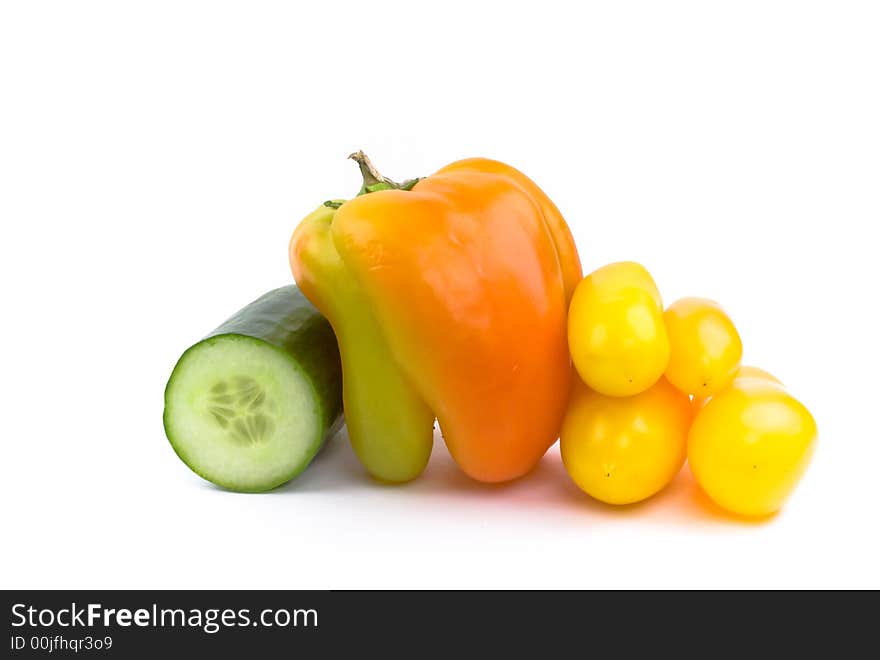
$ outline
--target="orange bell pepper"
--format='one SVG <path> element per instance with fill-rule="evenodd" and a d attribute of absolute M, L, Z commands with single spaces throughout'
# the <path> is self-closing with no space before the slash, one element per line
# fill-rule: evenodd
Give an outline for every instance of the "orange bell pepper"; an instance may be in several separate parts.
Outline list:
<path fill-rule="evenodd" d="M 582 272 L 575 244 L 562 215 L 540 188 L 518 170 L 499 162 L 480 158 L 458 161 L 423 179 L 397 184 L 379 175 L 361 152 L 354 155 L 366 179 L 360 195 L 346 202 L 327 203 L 300 223 L 289 247 L 292 271 L 303 292 L 330 321 L 339 341 L 343 367 L 345 413 L 353 448 L 370 473 L 385 480 L 404 481 L 419 475 L 430 456 L 435 416 L 452 457 L 466 474 L 482 482 L 500 482 L 516 478 L 531 470 L 558 436 L 570 387 L 571 371 L 566 332 L 567 304 Z"/>

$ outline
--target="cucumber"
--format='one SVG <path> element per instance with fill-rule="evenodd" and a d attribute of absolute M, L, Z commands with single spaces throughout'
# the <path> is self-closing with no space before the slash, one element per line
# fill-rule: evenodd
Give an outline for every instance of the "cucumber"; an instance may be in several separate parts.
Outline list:
<path fill-rule="evenodd" d="M 163 419 L 167 438 L 180 459 L 199 476 L 226 489 L 242 492 L 268 491 L 292 479 L 307 467 L 327 439 L 337 431 L 342 422 L 342 376 L 338 346 L 331 326 L 293 284 L 268 292 L 233 315 L 209 335 L 186 350 L 176 364 L 166 386 Z"/>

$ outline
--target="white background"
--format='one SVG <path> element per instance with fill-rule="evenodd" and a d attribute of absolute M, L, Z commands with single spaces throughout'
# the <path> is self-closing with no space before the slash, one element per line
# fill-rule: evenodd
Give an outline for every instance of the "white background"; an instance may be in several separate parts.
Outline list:
<path fill-rule="evenodd" d="M 387 1 L 339 3 L 183 2 L 7 2 L 0 8 L 0 200 L 2 307 L 0 587 L 873 587 L 880 587 L 878 371 L 878 224 L 880 220 L 880 17 L 876 3 L 812 2 L 420 3 Z M 191 474 L 169 449 L 161 424 L 163 386 L 179 354 L 233 311 L 270 288 L 290 282 L 286 243 L 298 220 L 327 198 L 350 196 L 360 185 L 356 169 L 344 156 L 362 147 L 392 179 L 424 175 L 457 158 L 480 155 L 503 159 L 525 171 L 551 195 L 571 223 L 587 271 L 619 258 L 642 261 L 652 272 L 668 302 L 686 294 L 721 300 L 739 326 L 748 362 L 772 370 L 811 408 L 820 425 L 820 442 L 811 469 L 781 515 L 755 525 L 726 518 L 706 503 L 685 471 L 667 491 L 642 505 L 615 510 L 595 503 L 569 483 L 555 448 L 528 478 L 507 486 L 484 487 L 461 476 L 439 442 L 426 475 L 413 484 L 389 488 L 369 481 L 341 435 L 302 478 L 269 495 L 223 493 Z"/>

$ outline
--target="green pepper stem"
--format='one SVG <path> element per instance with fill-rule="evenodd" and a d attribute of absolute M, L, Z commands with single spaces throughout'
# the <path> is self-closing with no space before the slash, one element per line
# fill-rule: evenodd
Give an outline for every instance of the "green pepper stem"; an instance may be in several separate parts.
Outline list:
<path fill-rule="evenodd" d="M 400 190 L 411 190 L 421 178 L 409 179 L 402 183 L 398 183 L 385 177 L 378 171 L 364 152 L 360 150 L 349 155 L 348 158 L 357 162 L 363 178 L 363 184 L 357 196 L 381 190 L 395 189 Z"/>
<path fill-rule="evenodd" d="M 378 171 L 363 151 L 360 150 L 349 155 L 348 158 L 354 160 L 358 165 L 363 178 L 363 183 L 357 195 L 358 196 L 382 190 L 397 190 L 410 191 L 420 181 L 420 177 L 406 180 L 402 183 L 398 183 L 383 176 Z M 323 205 L 337 210 L 344 202 L 336 200 L 325 201 Z"/>
<path fill-rule="evenodd" d="M 355 161 L 358 165 L 363 178 L 363 187 L 367 187 L 385 183 L 394 183 L 385 178 L 374 166 L 366 154 L 361 150 L 349 154 L 348 158 Z"/>

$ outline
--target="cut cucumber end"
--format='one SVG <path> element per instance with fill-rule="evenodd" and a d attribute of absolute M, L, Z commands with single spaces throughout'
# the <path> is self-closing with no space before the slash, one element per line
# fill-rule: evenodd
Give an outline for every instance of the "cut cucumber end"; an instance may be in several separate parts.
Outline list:
<path fill-rule="evenodd" d="M 322 445 L 325 430 L 319 400 L 310 380 L 293 357 L 268 342 L 247 335 L 223 334 L 203 340 L 186 351 L 175 366 L 165 391 L 164 423 L 167 437 L 176 453 L 196 474 L 221 487 L 240 492 L 261 492 L 277 487 L 298 475 L 311 461 Z"/>

